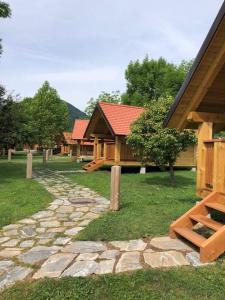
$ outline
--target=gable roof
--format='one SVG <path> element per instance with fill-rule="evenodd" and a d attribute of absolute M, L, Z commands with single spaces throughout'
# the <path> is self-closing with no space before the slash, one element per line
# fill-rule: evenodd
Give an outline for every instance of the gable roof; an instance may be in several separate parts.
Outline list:
<path fill-rule="evenodd" d="M 144 110 L 144 108 L 140 107 L 126 105 L 110 103 L 103 102 L 99 102 L 98 105 L 104 116 L 114 135 L 123 135 L 125 136 L 129 134 L 131 129 L 131 124 L 136 120 L 137 120 Z"/>
<path fill-rule="evenodd" d="M 205 108 L 210 102 L 211 106 L 207 111 L 213 112 L 213 106 L 216 100 L 218 103 L 218 97 L 215 93 L 216 88 L 218 91 L 218 82 L 214 82 L 214 87 L 212 83 L 216 75 L 224 72 L 223 66 L 224 60 L 224 54 L 223 50 L 225 45 L 225 1 L 224 1 L 219 12 L 212 25 L 205 39 L 183 84 L 180 89 L 170 110 L 164 122 L 164 126 L 175 127 L 180 129 L 189 126 L 187 123 L 187 113 L 193 110 L 200 111 L 204 111 Z M 204 90 L 204 97 L 203 95 L 194 103 L 194 98 L 199 91 L 199 86 L 202 86 Z M 207 80 L 207 76 L 211 72 L 214 76 L 208 76 L 208 82 Z M 222 94 L 221 102 L 222 104 L 224 98 Z M 209 91 L 211 85 L 213 87 Z M 208 91 L 208 98 L 206 94 Z"/>
<path fill-rule="evenodd" d="M 75 119 L 74 126 L 72 135 L 72 139 L 77 140 L 82 140 L 84 138 L 84 134 L 89 123 L 89 120 L 81 120 L 77 119 L 76 121 Z"/>

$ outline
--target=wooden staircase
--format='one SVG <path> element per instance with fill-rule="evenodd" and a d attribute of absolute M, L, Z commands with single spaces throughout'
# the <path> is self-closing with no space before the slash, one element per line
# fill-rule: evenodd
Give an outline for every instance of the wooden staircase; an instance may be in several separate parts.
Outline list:
<path fill-rule="evenodd" d="M 214 210 L 225 214 L 225 194 L 217 192 L 211 192 L 210 194 L 195 206 L 171 224 L 170 229 L 170 237 L 173 238 L 182 237 L 190 242 L 199 248 L 200 252 L 200 258 L 201 262 L 212 262 L 225 252 L 225 225 L 218 222 L 209 217 L 209 214 Z M 208 239 L 200 234 L 193 231 L 193 227 L 198 223 L 200 223 L 206 227 L 213 231 L 210 237 Z"/>
<path fill-rule="evenodd" d="M 87 171 L 87 172 L 91 172 L 98 169 L 102 166 L 104 165 L 105 160 L 103 159 L 98 159 L 94 160 L 83 166 L 83 169 Z"/>

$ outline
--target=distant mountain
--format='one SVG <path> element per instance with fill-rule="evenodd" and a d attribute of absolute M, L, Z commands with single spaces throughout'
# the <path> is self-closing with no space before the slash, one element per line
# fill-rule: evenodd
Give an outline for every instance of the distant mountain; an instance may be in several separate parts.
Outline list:
<path fill-rule="evenodd" d="M 87 119 L 87 115 L 71 104 L 65 101 L 63 101 L 67 104 L 69 112 L 69 116 L 70 124 L 68 128 L 68 129 L 70 132 L 73 128 L 74 120 L 77 119 Z"/>

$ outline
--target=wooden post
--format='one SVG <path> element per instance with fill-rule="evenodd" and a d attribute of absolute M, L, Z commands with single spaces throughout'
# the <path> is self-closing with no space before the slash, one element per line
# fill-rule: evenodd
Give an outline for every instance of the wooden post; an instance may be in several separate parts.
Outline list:
<path fill-rule="evenodd" d="M 27 179 L 31 179 L 32 177 L 32 153 L 28 153 L 27 156 L 27 164 L 26 173 L 26 177 Z"/>
<path fill-rule="evenodd" d="M 5 156 L 5 148 L 3 148 L 2 153 L 3 156 Z"/>
<path fill-rule="evenodd" d="M 99 137 L 95 136 L 94 141 L 94 146 L 93 155 L 95 161 L 97 158 L 97 152 L 98 138 Z"/>
<path fill-rule="evenodd" d="M 46 152 L 46 161 L 50 160 L 49 159 L 49 149 L 47 149 Z"/>
<path fill-rule="evenodd" d="M 69 157 L 72 158 L 72 148 L 69 153 Z"/>
<path fill-rule="evenodd" d="M 81 155 L 81 142 L 79 141 L 77 141 L 78 145 L 77 143 L 77 158 L 79 159 Z"/>
<path fill-rule="evenodd" d="M 105 160 L 107 160 L 107 149 L 108 151 L 107 147 L 107 143 L 104 143 L 103 150 L 104 161 Z"/>
<path fill-rule="evenodd" d="M 46 162 L 46 149 L 43 149 L 43 163 L 45 166 Z"/>
<path fill-rule="evenodd" d="M 115 164 L 119 164 L 120 162 L 121 142 L 119 136 L 116 136 L 115 139 Z"/>
<path fill-rule="evenodd" d="M 101 157 L 101 148 L 102 144 L 100 142 L 99 144 L 99 139 L 97 139 L 97 159 L 100 159 Z"/>
<path fill-rule="evenodd" d="M 119 210 L 120 202 L 120 187 L 121 171 L 121 167 L 119 166 L 112 166 L 111 171 L 111 187 L 110 204 L 110 209 L 114 211 L 118 211 Z"/>
<path fill-rule="evenodd" d="M 12 155 L 12 149 L 8 149 L 8 161 L 11 161 Z"/>
<path fill-rule="evenodd" d="M 225 189 L 225 143 L 220 141 L 216 141 L 215 143 L 214 141 L 214 154 L 213 173 L 213 191 L 220 192 L 224 193 Z"/>
<path fill-rule="evenodd" d="M 197 187 L 196 185 L 198 197 L 199 196 L 201 196 L 201 192 L 204 187 L 205 189 L 205 154 L 206 150 L 204 145 L 204 141 L 212 139 L 213 135 L 213 123 L 211 122 L 203 122 L 203 123 L 199 125 L 198 132 L 198 137 L 197 156 Z"/>
<path fill-rule="evenodd" d="M 51 147 L 50 152 L 50 156 L 52 159 L 53 153 L 53 149 Z"/>

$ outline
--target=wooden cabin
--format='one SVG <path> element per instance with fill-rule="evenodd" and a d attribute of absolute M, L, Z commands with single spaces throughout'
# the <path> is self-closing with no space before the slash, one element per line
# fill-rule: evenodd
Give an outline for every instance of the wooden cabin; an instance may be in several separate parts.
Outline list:
<path fill-rule="evenodd" d="M 204 199 L 173 223 L 170 228 L 170 233 L 171 237 L 183 237 L 197 246 L 200 251 L 200 258 L 202 262 L 208 262 L 212 261 L 225 252 L 225 225 L 214 218 L 215 212 L 224 218 L 225 210 L 225 140 L 218 137 L 220 132 L 225 130 L 225 2 L 224 2 L 202 46 L 194 62 L 192 67 L 179 92 L 164 123 L 165 126 L 181 129 L 188 128 L 194 128 L 198 129 L 197 168 L 197 194 Z M 212 231 L 212 235 L 207 238 L 195 232 L 193 227 L 196 223 L 200 223 Z"/>
<path fill-rule="evenodd" d="M 75 120 L 72 134 L 72 138 L 74 142 L 74 144 L 72 148 L 72 156 L 76 159 L 80 161 L 81 160 L 93 160 L 93 152 L 94 144 L 92 139 L 90 139 L 84 138 L 84 134 L 86 130 L 89 123 L 89 120 Z"/>
<path fill-rule="evenodd" d="M 70 154 L 70 150 L 72 150 L 72 146 L 76 143 L 75 142 L 72 138 L 72 132 L 63 132 L 63 137 L 60 147 L 60 155 L 66 155 Z"/>
<path fill-rule="evenodd" d="M 96 107 L 91 118 L 84 135 L 87 138 L 94 137 L 94 161 L 83 167 L 88 171 L 93 171 L 104 165 L 138 166 L 141 166 L 141 162 L 135 157 L 131 148 L 126 143 L 126 138 L 130 133 L 132 123 L 139 118 L 144 111 L 144 108 L 140 107 L 116 104 L 111 103 L 99 102 Z M 181 153 L 176 163 L 176 166 L 183 167 L 195 167 L 196 163 L 195 156 L 195 146 L 191 146 L 187 151 Z"/>

